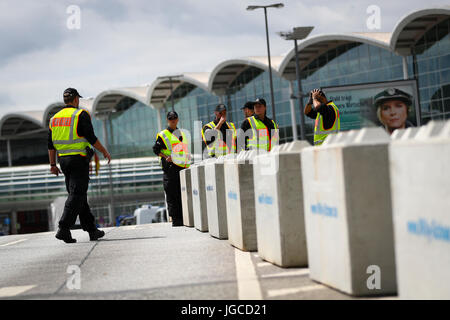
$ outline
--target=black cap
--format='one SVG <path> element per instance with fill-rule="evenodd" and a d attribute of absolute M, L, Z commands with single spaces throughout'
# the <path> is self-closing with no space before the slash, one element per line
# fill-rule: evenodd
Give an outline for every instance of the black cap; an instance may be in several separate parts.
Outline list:
<path fill-rule="evenodd" d="M 267 106 L 265 99 L 261 98 L 259 98 L 255 100 L 254 104 L 261 104 L 265 106 Z"/>
<path fill-rule="evenodd" d="M 167 114 L 167 119 L 170 120 L 178 119 L 178 114 L 174 111 L 169 111 Z"/>
<path fill-rule="evenodd" d="M 403 101 L 406 105 L 410 106 L 412 103 L 412 96 L 409 94 L 399 89 L 395 88 L 388 88 L 374 96 L 374 104 L 376 108 L 386 101 L 391 100 L 398 100 Z"/>
<path fill-rule="evenodd" d="M 224 104 L 220 104 L 216 106 L 215 111 L 215 112 L 219 112 L 226 111 L 226 106 Z"/>
<path fill-rule="evenodd" d="M 78 92 L 76 89 L 72 88 L 66 88 L 68 89 L 64 90 L 63 97 L 66 98 L 73 98 L 78 96 L 78 97 L 82 98 L 82 97 Z"/>
<path fill-rule="evenodd" d="M 254 104 L 256 104 L 252 101 L 249 101 L 245 103 L 245 105 L 240 109 L 244 109 L 247 108 L 253 110 L 254 108 Z"/>

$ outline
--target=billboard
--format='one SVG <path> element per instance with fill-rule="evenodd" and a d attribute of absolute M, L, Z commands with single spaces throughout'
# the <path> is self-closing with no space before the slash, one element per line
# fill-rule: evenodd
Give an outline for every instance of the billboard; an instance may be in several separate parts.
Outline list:
<path fill-rule="evenodd" d="M 383 114 L 378 108 L 375 104 L 376 100 L 384 103 L 379 103 L 380 108 L 386 108 L 385 103 L 393 100 L 400 95 L 409 96 L 410 105 L 406 106 L 407 113 L 406 116 L 406 127 L 411 126 L 420 126 L 420 120 L 419 105 L 416 80 L 403 80 L 396 81 L 344 86 L 326 87 L 321 88 L 326 95 L 328 100 L 332 100 L 339 108 L 340 115 L 341 131 L 366 127 L 383 126 L 387 122 L 386 118 L 383 118 Z M 391 95 L 392 99 L 388 99 Z"/>

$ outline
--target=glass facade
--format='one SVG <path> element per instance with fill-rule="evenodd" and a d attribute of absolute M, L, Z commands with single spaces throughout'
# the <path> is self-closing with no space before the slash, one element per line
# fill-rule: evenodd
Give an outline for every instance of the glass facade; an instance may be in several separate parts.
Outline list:
<path fill-rule="evenodd" d="M 13 166 L 29 165 L 40 164 L 48 163 L 47 140 L 47 134 L 35 134 L 33 138 L 21 139 L 10 140 L 11 156 L 11 161 Z M 5 140 L 0 140 L 0 167 L 4 167 L 8 166 L 7 141 Z"/>
<path fill-rule="evenodd" d="M 424 124 L 432 119 L 450 119 L 450 19 L 446 19 L 429 30 L 418 42 L 414 49 L 416 64 L 415 73 L 418 80 L 421 114 Z"/>
<path fill-rule="evenodd" d="M 309 64 L 301 73 L 303 91 L 308 92 L 314 88 L 385 81 L 399 80 L 403 79 L 402 58 L 389 51 L 373 45 L 354 43 L 342 45 L 323 54 Z M 180 116 L 180 127 L 194 132 L 193 124 L 197 119 L 204 125 L 214 119 L 214 108 L 221 101 L 228 106 L 227 118 L 239 128 L 244 120 L 244 114 L 240 108 L 248 101 L 261 97 L 268 102 L 268 116 L 272 118 L 272 110 L 270 104 L 270 94 L 269 73 L 255 67 L 248 67 L 231 84 L 224 95 L 220 97 L 214 95 L 202 89 L 187 84 L 179 87 L 174 93 L 174 108 Z M 289 81 L 273 73 L 274 96 L 276 107 L 276 120 L 280 128 L 280 143 L 289 142 L 293 139 L 290 105 Z M 314 121 L 306 117 L 306 131 L 307 139 L 312 143 Z M 295 113 L 298 133 L 300 129 L 300 111 L 296 100 L 295 105 Z M 409 74 L 413 75 L 412 58 L 408 57 Z M 165 110 L 171 110 L 171 102 L 170 97 L 165 105 Z M 165 124 L 165 112 L 161 112 L 161 122 Z M 294 92 L 297 96 L 297 81 L 293 82 Z"/>
<path fill-rule="evenodd" d="M 108 150 L 114 159 L 154 156 L 152 148 L 158 130 L 157 119 L 157 111 L 150 107 L 133 99 L 128 98 L 124 98 L 121 103 L 123 111 L 113 112 L 110 117 L 110 121 L 106 121 L 106 131 L 108 135 Z M 103 121 L 93 118 L 93 124 L 95 132 L 102 143 L 106 141 L 104 136 Z M 126 101 L 127 106 L 124 105 Z"/>

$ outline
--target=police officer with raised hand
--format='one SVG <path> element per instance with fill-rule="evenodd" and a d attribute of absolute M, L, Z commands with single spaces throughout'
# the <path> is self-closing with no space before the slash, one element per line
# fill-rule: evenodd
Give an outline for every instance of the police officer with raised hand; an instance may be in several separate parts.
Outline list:
<path fill-rule="evenodd" d="M 238 147 L 240 151 L 245 150 L 269 151 L 278 143 L 279 137 L 279 133 L 278 126 L 275 121 L 267 117 L 267 107 L 266 102 L 263 98 L 259 98 L 254 101 L 254 115 L 244 120 L 241 126 L 241 130 L 240 135 L 244 135 L 244 138 L 239 138 L 239 144 L 244 144 Z"/>
<path fill-rule="evenodd" d="M 69 88 L 64 91 L 63 98 L 66 106 L 52 117 L 49 122 L 48 143 L 50 166 L 51 173 L 58 176 L 62 172 L 65 177 L 66 188 L 69 195 L 65 203 L 64 211 L 59 223 L 59 228 L 55 237 L 67 243 L 75 243 L 77 240 L 72 238 L 70 228 L 75 224 L 77 216 L 79 215 L 81 225 L 84 231 L 88 231 L 91 242 L 97 240 L 105 235 L 104 231 L 97 229 L 94 218 L 87 201 L 87 193 L 89 181 L 89 165 L 90 159 L 94 153 L 90 146 L 94 147 L 99 151 L 108 159 L 108 164 L 110 163 L 111 157 L 109 153 L 97 138 L 94 132 L 89 113 L 85 110 L 79 108 L 79 99 L 81 96 L 75 88 Z M 56 164 L 56 155 L 58 155 L 58 160 L 61 168 L 61 172 Z"/>
<path fill-rule="evenodd" d="M 172 227 L 183 226 L 181 191 L 180 176 L 179 171 L 190 166 L 189 142 L 186 133 L 182 130 L 178 129 L 178 115 L 174 110 L 167 113 L 167 119 L 168 127 L 157 134 L 157 139 L 153 147 L 154 153 L 160 157 L 163 171 L 163 183 L 165 192 L 169 215 L 172 219 Z"/>
<path fill-rule="evenodd" d="M 208 155 L 210 157 L 216 157 L 230 153 L 236 153 L 236 146 L 237 132 L 234 123 L 227 121 L 227 110 L 225 104 L 218 104 L 215 109 L 215 119 L 202 127 L 203 150 L 207 149 Z"/>
<path fill-rule="evenodd" d="M 321 145 L 329 134 L 336 133 L 340 131 L 340 119 L 338 107 L 332 101 L 328 101 L 323 91 L 319 89 L 315 89 L 310 92 L 310 98 L 304 109 L 304 114 L 310 118 L 315 119 L 314 138 L 314 145 L 316 146 Z"/>

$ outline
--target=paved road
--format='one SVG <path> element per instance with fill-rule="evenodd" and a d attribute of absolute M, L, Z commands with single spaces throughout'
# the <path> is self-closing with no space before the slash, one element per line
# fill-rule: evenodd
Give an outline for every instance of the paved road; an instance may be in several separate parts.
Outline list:
<path fill-rule="evenodd" d="M 355 299 L 310 280 L 308 268 L 280 268 L 264 261 L 254 253 L 243 252 L 232 247 L 227 240 L 219 240 L 192 228 L 182 227 L 174 228 L 166 223 L 102 229 L 108 234 L 101 240 L 96 242 L 90 242 L 87 233 L 80 230 L 72 231 L 73 236 L 79 241 L 75 244 L 66 244 L 54 238 L 54 232 L 0 237 L 0 299 L 191 299 L 221 299 L 225 300 L 246 299 Z M 79 283 L 72 270 L 68 274 L 68 268 L 80 269 Z"/>

